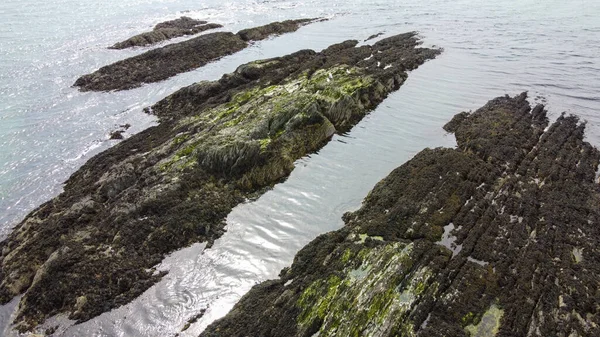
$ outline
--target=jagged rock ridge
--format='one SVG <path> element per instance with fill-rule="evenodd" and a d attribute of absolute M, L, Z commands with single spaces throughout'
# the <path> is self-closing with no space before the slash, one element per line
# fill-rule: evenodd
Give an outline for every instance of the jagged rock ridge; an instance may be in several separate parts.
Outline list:
<path fill-rule="evenodd" d="M 600 226 L 600 192 L 595 177 L 600 153 L 584 140 L 584 125 L 574 116 L 562 116 L 549 127 L 544 106 L 529 107 L 524 93 L 515 97 L 496 98 L 474 113 L 460 113 L 445 128 L 456 134 L 457 149 L 426 149 L 378 183 L 365 200 L 360 210 L 344 215 L 345 227 L 317 238 L 298 253 L 291 268 L 282 270 L 279 279 L 256 285 L 225 317 L 209 326 L 201 336 L 462 336 L 600 336 Z"/>

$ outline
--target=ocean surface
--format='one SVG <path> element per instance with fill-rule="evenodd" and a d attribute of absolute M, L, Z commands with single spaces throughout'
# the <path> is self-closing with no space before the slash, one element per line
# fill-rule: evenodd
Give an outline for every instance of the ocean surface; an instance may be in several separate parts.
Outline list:
<path fill-rule="evenodd" d="M 412 72 L 404 86 L 385 101 L 349 133 L 337 136 L 318 153 L 298 160 L 292 176 L 255 201 L 237 206 L 228 217 L 227 232 L 208 250 L 200 243 L 173 253 L 160 266 L 170 274 L 135 301 L 75 327 L 64 317 L 53 317 L 46 326 L 61 325 L 54 336 L 176 336 L 196 336 L 211 322 L 227 313 L 239 298 L 255 284 L 277 276 L 281 268 L 290 265 L 296 252 L 321 233 L 342 227 L 341 214 L 356 209 L 374 184 L 425 147 L 454 146 L 454 136 L 445 134 L 440 127 L 459 111 L 476 109 L 495 96 L 529 91 L 530 101 L 546 103 L 552 119 L 564 112 L 576 114 L 587 122 L 587 141 L 600 146 L 600 0 L 559 1 L 555 0 L 488 1 L 466 0 L 291 1 L 91 0 L 2 0 L 0 10 L 0 238 L 4 238 L 28 212 L 61 192 L 63 182 L 88 159 L 117 142 L 108 139 L 110 132 L 131 123 L 126 138 L 154 124 L 156 120 L 141 110 L 184 86 L 203 80 L 214 80 L 247 61 L 284 55 L 305 48 L 318 50 L 347 39 L 363 40 L 381 31 L 386 36 L 414 30 L 419 32 L 425 46 L 444 47 L 444 54 Z M 150 48 L 116 51 L 105 47 L 152 28 L 154 24 L 183 15 L 222 24 L 227 32 L 281 20 L 308 17 L 327 17 L 329 21 L 309 25 L 294 33 L 259 42 L 238 53 L 194 71 L 125 92 L 81 93 L 71 86 L 78 77 L 99 67 L 144 52 Z M 16 300 L 0 308 L 0 336 L 17 336 L 9 330 Z M 206 308 L 206 314 L 184 332 L 179 332 L 188 320 Z M 181 37 L 163 44 L 185 40 Z"/>

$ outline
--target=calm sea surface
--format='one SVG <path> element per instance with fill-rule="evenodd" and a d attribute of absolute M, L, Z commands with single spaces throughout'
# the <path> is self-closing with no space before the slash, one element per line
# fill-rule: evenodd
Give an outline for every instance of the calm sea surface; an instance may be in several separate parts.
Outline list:
<path fill-rule="evenodd" d="M 545 102 L 553 118 L 564 111 L 579 115 L 588 122 L 587 139 L 600 146 L 600 0 L 559 1 L 555 0 L 488 1 L 466 0 L 293 1 L 89 0 L 2 0 L 0 10 L 0 239 L 33 208 L 61 192 L 63 181 L 88 159 L 116 143 L 107 136 L 121 124 L 131 124 L 126 137 L 156 123 L 141 110 L 181 87 L 202 80 L 214 80 L 243 63 L 256 59 L 273 57 L 308 48 L 318 50 L 347 39 L 362 40 L 381 31 L 388 35 L 414 30 L 419 32 L 426 46 L 443 46 L 445 53 L 410 74 L 407 83 L 346 135 L 337 136 L 317 154 L 299 160 L 290 178 L 256 201 L 237 206 L 228 218 L 227 233 L 206 251 L 201 243 L 172 254 L 160 266 L 171 273 L 130 304 L 73 327 L 63 316 L 50 319 L 49 326 L 62 324 L 56 335 L 73 336 L 175 336 L 189 319 L 205 308 L 207 314 L 179 336 L 196 336 L 212 321 L 223 316 L 252 285 L 277 276 L 280 269 L 290 264 L 296 252 L 317 235 L 342 227 L 341 214 L 356 209 L 374 184 L 425 147 L 454 146 L 454 139 L 440 128 L 458 111 L 476 109 L 493 97 L 529 90 L 531 102 Z M 241 52 L 172 79 L 124 92 L 82 93 L 71 87 L 75 79 L 104 65 L 141 53 L 147 49 L 118 51 L 105 49 L 111 44 L 152 28 L 154 24 L 184 15 L 223 24 L 223 30 L 233 31 L 284 19 L 325 16 L 331 20 L 304 27 L 297 32 L 257 43 Z M 0 308 L 0 335 L 13 336 L 8 327 L 15 302 Z"/>

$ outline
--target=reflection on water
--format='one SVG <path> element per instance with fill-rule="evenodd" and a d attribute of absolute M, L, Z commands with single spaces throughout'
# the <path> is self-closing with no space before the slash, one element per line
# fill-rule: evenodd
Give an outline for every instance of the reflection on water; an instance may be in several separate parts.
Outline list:
<path fill-rule="evenodd" d="M 111 144 L 105 140 L 109 131 L 119 124 L 132 123 L 135 133 L 154 122 L 140 110 L 182 86 L 204 79 L 215 79 L 246 61 L 285 54 L 303 48 L 320 49 L 349 38 L 362 39 L 379 32 L 393 34 L 418 29 L 427 45 L 443 46 L 445 53 L 410 74 L 407 83 L 346 135 L 336 137 L 317 154 L 299 160 L 290 178 L 257 200 L 236 207 L 228 218 L 227 232 L 207 251 L 199 244 L 174 253 L 161 265 L 171 273 L 134 302 L 67 330 L 64 336 L 173 336 L 201 309 L 209 308 L 204 316 L 180 336 L 196 336 L 214 319 L 223 316 L 253 284 L 277 276 L 280 269 L 290 264 L 296 252 L 318 234 L 342 227 L 341 215 L 360 206 L 360 202 L 377 181 L 425 147 L 453 146 L 455 140 L 440 129 L 458 111 L 477 108 L 493 97 L 528 90 L 532 101 L 546 101 L 554 117 L 564 110 L 576 113 L 588 120 L 588 140 L 600 146 L 600 79 L 600 44 L 596 41 L 600 30 L 600 4 L 595 1 L 496 1 L 490 4 L 472 0 L 442 1 L 346 1 L 243 1 L 225 2 L 209 1 L 200 6 L 196 1 L 158 0 L 114 1 L 80 4 L 70 0 L 59 3 L 42 2 L 37 6 L 13 2 L 0 4 L 0 16 L 6 15 L 8 24 L 0 28 L 0 92 L 3 97 L 0 116 L 0 233 L 6 233 L 12 224 L 38 204 L 59 193 L 61 182 L 87 159 Z M 250 48 L 204 68 L 128 92 L 106 93 L 80 93 L 69 86 L 78 76 L 113 61 L 145 50 L 109 51 L 102 48 L 148 28 L 158 22 L 176 17 L 176 12 L 190 9 L 185 15 L 224 24 L 228 31 L 287 18 L 327 16 L 332 20 L 302 28 L 298 32 L 258 43 Z M 30 25 L 44 25 L 48 30 L 30 29 Z"/>

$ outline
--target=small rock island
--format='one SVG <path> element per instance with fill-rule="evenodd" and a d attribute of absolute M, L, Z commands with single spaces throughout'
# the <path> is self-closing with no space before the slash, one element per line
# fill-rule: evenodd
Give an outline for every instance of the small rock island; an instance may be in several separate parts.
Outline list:
<path fill-rule="evenodd" d="M 161 81 L 181 73 L 201 67 L 211 62 L 244 49 L 249 46 L 252 41 L 264 40 L 272 36 L 293 32 L 305 25 L 323 19 L 301 19 L 275 22 L 262 26 L 243 30 L 235 34 L 228 32 L 216 32 L 203 35 L 181 42 L 154 49 L 136 56 L 125 59 L 103 67 L 92 73 L 81 77 L 73 84 L 83 91 L 98 91 L 125 90 L 139 87 L 143 84 Z"/>
<path fill-rule="evenodd" d="M 205 21 L 197 20 L 184 16 L 178 19 L 163 22 L 156 25 L 152 31 L 143 33 L 132 37 L 124 41 L 115 44 L 108 48 L 113 49 L 122 49 L 152 45 L 164 41 L 178 37 L 197 34 L 209 30 L 223 27 L 222 25 Z"/>

